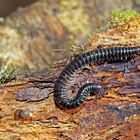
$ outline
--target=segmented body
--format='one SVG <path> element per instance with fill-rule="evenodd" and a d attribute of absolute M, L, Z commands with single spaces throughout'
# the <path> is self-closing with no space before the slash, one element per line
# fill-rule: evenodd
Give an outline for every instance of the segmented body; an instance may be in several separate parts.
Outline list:
<path fill-rule="evenodd" d="M 61 73 L 56 81 L 56 83 L 54 89 L 54 99 L 56 104 L 61 108 L 67 108 L 69 109 L 74 108 L 80 106 L 80 104 L 84 102 L 84 101 L 90 94 L 90 92 L 97 92 L 101 87 L 101 86 L 95 83 L 89 83 L 82 86 L 74 97 L 68 97 L 70 96 L 68 91 L 69 91 L 71 87 L 70 84 L 75 74 L 76 73 L 87 65 L 100 64 L 100 63 L 113 61 L 120 60 L 125 60 L 133 58 L 134 56 L 140 52 L 140 47 L 117 47 L 115 48 L 109 48 L 99 49 L 89 52 L 87 52 L 79 56 L 77 56 L 72 60 L 69 63 L 64 69 Z"/>

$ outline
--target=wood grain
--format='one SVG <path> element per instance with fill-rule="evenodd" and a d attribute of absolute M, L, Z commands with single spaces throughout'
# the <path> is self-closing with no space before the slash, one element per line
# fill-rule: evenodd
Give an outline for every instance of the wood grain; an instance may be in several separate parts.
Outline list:
<path fill-rule="evenodd" d="M 89 67 L 88 71 L 81 71 L 77 80 L 78 84 L 80 82 L 84 84 L 87 80 L 94 82 L 100 82 L 106 90 L 105 96 L 100 99 L 96 100 L 92 100 L 87 101 L 77 109 L 69 110 L 63 110 L 56 107 L 53 98 L 53 89 L 54 83 L 56 79 L 60 72 L 57 73 L 55 72 L 64 67 L 55 67 L 51 69 L 47 73 L 31 74 L 33 73 L 27 75 L 20 81 L 4 84 L 0 89 L 1 92 L 0 97 L 0 139 L 51 139 L 74 140 L 81 139 L 79 140 L 100 139 L 120 139 L 125 140 L 134 139 L 138 139 L 140 135 L 139 131 L 140 127 L 139 123 L 140 119 L 140 108 L 139 89 L 140 91 L 139 82 L 139 71 L 138 66 L 140 63 L 139 57 L 135 59 L 135 63 L 125 62 L 125 65 L 127 65 L 127 70 L 124 71 L 124 63 L 104 64 L 97 66 Z M 112 72 L 110 67 L 113 68 Z"/>

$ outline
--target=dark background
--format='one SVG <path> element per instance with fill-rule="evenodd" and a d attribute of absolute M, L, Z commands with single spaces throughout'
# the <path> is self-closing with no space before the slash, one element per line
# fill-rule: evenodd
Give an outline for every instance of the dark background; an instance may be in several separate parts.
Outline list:
<path fill-rule="evenodd" d="M 28 5 L 32 3 L 33 2 L 38 1 L 36 0 L 0 0 L 0 17 L 4 17 L 9 15 L 10 13 L 14 11 L 19 7 L 23 7 Z"/>

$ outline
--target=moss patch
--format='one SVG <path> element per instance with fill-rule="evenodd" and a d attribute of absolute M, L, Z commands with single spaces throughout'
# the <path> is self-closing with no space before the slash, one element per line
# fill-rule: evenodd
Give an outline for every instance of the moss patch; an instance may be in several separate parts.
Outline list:
<path fill-rule="evenodd" d="M 111 16 L 108 19 L 106 25 L 102 27 L 101 28 L 99 31 L 106 31 L 108 29 L 116 28 L 118 27 L 122 29 L 122 31 L 129 31 L 134 30 L 138 28 L 139 28 L 139 24 L 140 20 L 139 21 L 140 15 L 140 14 L 135 11 L 136 10 L 127 9 L 123 10 L 125 9 L 116 9 L 118 10 L 114 10 L 111 12 Z"/>

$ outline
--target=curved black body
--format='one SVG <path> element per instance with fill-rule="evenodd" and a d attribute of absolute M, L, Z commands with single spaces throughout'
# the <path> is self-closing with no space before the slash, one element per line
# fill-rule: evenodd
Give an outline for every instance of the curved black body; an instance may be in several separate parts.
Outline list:
<path fill-rule="evenodd" d="M 89 93 L 93 91 L 94 92 L 101 88 L 101 86 L 97 84 L 93 83 L 88 83 L 81 87 L 76 95 L 77 96 L 71 97 L 73 98 L 69 97 L 68 89 L 69 91 L 70 89 L 70 83 L 72 80 L 75 74 L 76 73 L 87 65 L 99 64 L 105 62 L 110 62 L 118 60 L 120 61 L 130 59 L 140 52 L 140 47 L 117 47 L 115 48 L 111 48 L 99 49 L 89 52 L 87 52 L 79 56 L 77 56 L 71 61 L 69 63 L 64 69 L 61 73 L 56 81 L 54 89 L 54 99 L 56 104 L 61 108 L 67 108 L 69 109 L 77 107 L 82 103 L 83 103 L 87 96 L 89 96 Z"/>

